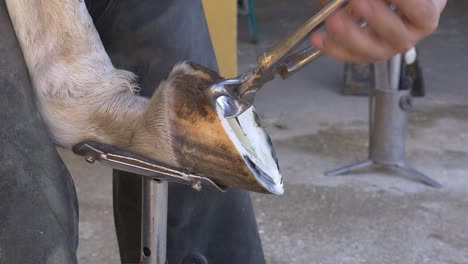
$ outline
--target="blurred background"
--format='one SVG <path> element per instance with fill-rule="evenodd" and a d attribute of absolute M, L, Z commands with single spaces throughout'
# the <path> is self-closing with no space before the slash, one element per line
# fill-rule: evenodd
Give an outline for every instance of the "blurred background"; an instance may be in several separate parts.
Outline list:
<path fill-rule="evenodd" d="M 408 163 L 443 184 L 443 189 L 434 189 L 396 171 L 381 169 L 363 170 L 342 176 L 326 177 L 323 172 L 348 164 L 366 159 L 368 154 L 368 97 L 344 95 L 344 64 L 323 56 L 287 80 L 276 80 L 264 87 L 256 99 L 256 107 L 277 151 L 285 183 L 285 194 L 281 196 L 252 194 L 267 263 L 271 264 L 338 263 L 468 263 L 468 81 L 468 58 L 466 50 L 468 42 L 468 1 L 449 1 L 437 32 L 419 44 L 419 58 L 426 86 L 426 96 L 413 100 L 413 109 L 409 116 L 406 155 Z M 221 72 L 229 78 L 256 66 L 256 56 L 312 16 L 320 8 L 309 0 L 256 0 L 253 8 L 247 9 L 248 1 L 225 1 L 205 0 L 205 9 Z M 112 211 L 111 169 L 86 163 L 80 158 L 67 151 L 60 150 L 75 181 L 80 205 L 80 263 L 119 263 Z"/>

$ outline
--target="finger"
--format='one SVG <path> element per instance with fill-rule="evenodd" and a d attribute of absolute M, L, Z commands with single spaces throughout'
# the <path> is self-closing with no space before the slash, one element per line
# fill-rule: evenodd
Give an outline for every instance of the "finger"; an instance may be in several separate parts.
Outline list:
<path fill-rule="evenodd" d="M 435 6 L 437 7 L 439 15 L 440 15 L 445 8 L 446 4 L 447 4 L 447 0 L 432 0 Z"/>
<path fill-rule="evenodd" d="M 311 43 L 315 48 L 319 49 L 331 57 L 338 60 L 348 62 L 369 62 L 371 61 L 366 59 L 358 56 L 350 52 L 337 42 L 333 40 L 333 38 L 326 32 L 315 32 L 310 39 Z"/>
<path fill-rule="evenodd" d="M 328 18 L 326 24 L 333 42 L 342 43 L 343 47 L 350 53 L 367 61 L 374 61 L 387 59 L 398 52 L 386 43 L 387 42 L 381 40 L 369 31 L 365 30 L 358 26 L 350 16 L 343 12 L 337 12 Z M 324 51 L 327 52 L 327 42 L 329 44 L 330 39 L 324 42 Z"/>
<path fill-rule="evenodd" d="M 355 0 L 350 3 L 354 15 L 365 20 L 375 33 L 381 40 L 386 41 L 394 50 L 401 52 L 405 52 L 415 44 L 419 38 L 408 27 L 397 13 L 391 9 L 389 7 L 384 1 L 378 0 Z"/>
<path fill-rule="evenodd" d="M 440 16 L 441 8 L 440 0 L 392 0 L 386 0 L 387 2 L 395 4 L 398 10 L 403 14 L 405 18 L 414 28 L 424 36 L 425 36 L 431 33 L 437 28 Z M 437 4 L 433 1 L 435 1 L 439 4 Z"/>
<path fill-rule="evenodd" d="M 310 41 L 312 46 L 317 49 L 322 50 L 324 45 L 324 43 L 328 35 L 326 32 L 322 31 L 316 31 L 318 32 L 314 32 L 310 37 Z"/>

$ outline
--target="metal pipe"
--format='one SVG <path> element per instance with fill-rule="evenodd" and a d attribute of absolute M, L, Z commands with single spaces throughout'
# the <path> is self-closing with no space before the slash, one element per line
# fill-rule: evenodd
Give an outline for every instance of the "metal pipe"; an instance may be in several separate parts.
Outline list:
<path fill-rule="evenodd" d="M 160 181 L 144 177 L 142 185 L 142 206 L 141 253 L 141 258 L 140 263 L 145 264 L 166 264 L 167 226 L 168 194 L 168 183 L 165 181 Z"/>
<path fill-rule="evenodd" d="M 377 89 L 374 95 L 373 124 L 371 132 L 372 136 L 370 144 L 369 155 L 370 159 L 379 164 L 390 165 L 405 164 L 405 148 L 407 125 L 407 112 L 400 107 L 400 101 L 402 96 L 405 96 L 408 91 L 385 90 Z"/>
<path fill-rule="evenodd" d="M 390 90 L 390 83 L 388 61 L 382 61 L 374 63 L 374 89 L 381 90 Z"/>
<path fill-rule="evenodd" d="M 401 65 L 402 55 L 398 54 L 391 58 L 390 62 L 389 73 L 390 85 L 390 89 L 395 90 L 399 90 L 400 77 L 401 73 Z"/>

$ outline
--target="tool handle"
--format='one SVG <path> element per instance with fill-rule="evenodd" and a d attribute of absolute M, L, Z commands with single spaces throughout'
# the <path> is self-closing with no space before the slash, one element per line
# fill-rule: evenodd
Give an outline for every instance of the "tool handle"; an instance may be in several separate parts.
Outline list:
<path fill-rule="evenodd" d="M 286 58 L 284 62 L 278 67 L 278 74 L 284 79 L 288 78 L 293 74 L 312 61 L 322 55 L 322 52 L 312 47 L 308 47 Z"/>
<path fill-rule="evenodd" d="M 294 31 L 292 34 L 276 43 L 270 48 L 258 57 L 257 60 L 259 67 L 262 71 L 273 68 L 283 59 L 284 59 L 288 53 L 296 48 L 307 38 L 310 33 L 323 23 L 324 20 L 328 17 L 335 11 L 340 8 L 347 3 L 347 0 L 333 0 L 324 7 L 316 14 L 306 22 Z"/>

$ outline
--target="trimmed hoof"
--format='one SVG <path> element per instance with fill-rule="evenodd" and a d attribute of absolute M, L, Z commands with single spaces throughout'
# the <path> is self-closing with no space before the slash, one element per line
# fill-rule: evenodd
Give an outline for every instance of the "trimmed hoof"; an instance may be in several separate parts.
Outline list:
<path fill-rule="evenodd" d="M 162 84 L 149 107 L 151 112 L 152 103 L 157 111 L 164 111 L 162 122 L 171 141 L 170 145 L 175 161 L 170 163 L 192 172 L 204 175 L 218 184 L 257 192 L 279 194 L 283 194 L 283 182 L 275 152 L 270 139 L 261 124 L 258 116 L 252 107 L 236 118 L 227 119 L 223 117 L 222 111 L 213 108 L 205 92 L 213 83 L 222 79 L 217 73 L 196 64 L 186 62 L 176 66 L 170 75 L 168 80 Z"/>

